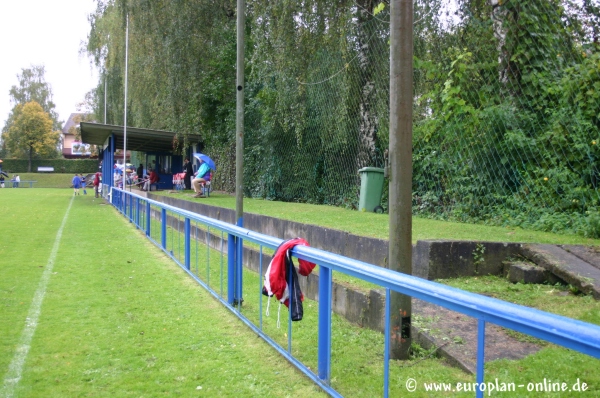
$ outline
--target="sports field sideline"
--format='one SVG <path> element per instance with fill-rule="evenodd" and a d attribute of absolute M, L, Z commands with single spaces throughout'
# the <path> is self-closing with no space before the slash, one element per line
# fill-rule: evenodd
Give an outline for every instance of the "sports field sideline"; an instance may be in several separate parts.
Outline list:
<path fill-rule="evenodd" d="M 0 225 L 0 366 L 0 397 L 55 397 L 90 396 L 96 397 L 217 396 L 247 397 L 326 396 L 321 391 L 202 288 L 110 205 L 88 194 L 74 197 L 71 189 L 0 189 L 0 201 L 4 210 Z M 335 316 L 332 327 L 332 386 L 344 396 L 363 397 L 382 396 L 383 339 L 380 333 L 357 327 Z M 503 360 L 486 363 L 486 377 L 527 381 L 558 377 L 570 381 L 580 378 L 591 387 L 588 395 L 597 396 L 598 389 L 597 359 L 550 345 L 533 355 L 518 361 Z M 406 394 L 406 380 L 453 383 L 473 383 L 474 377 L 430 355 L 436 352 L 417 347 L 413 360 L 390 362 L 390 397 Z M 315 370 L 316 311 L 308 310 L 302 322 L 295 323 L 294 346 L 294 354 L 301 352 Z M 577 319 L 597 323 L 597 308 L 584 297 L 565 304 L 563 310 L 582 307 L 581 311 L 572 311 Z M 410 397 L 428 397 L 432 394 L 421 388 Z M 287 341 L 287 328 L 277 329 L 278 339 Z M 452 396 L 474 396 L 466 391 Z M 532 393 L 526 396 L 538 397 L 544 394 Z M 540 297 L 548 300 L 543 288 Z M 243 308 L 251 309 L 249 299 Z"/>
<path fill-rule="evenodd" d="M 0 192 L 2 208 L 0 255 L 0 374 L 2 378 L 0 397 L 57 397 L 80 396 L 108 397 L 149 396 L 322 396 L 322 392 L 210 296 L 110 206 L 90 195 L 72 196 L 72 189 L 38 189 L 34 190 L 4 190 Z"/>

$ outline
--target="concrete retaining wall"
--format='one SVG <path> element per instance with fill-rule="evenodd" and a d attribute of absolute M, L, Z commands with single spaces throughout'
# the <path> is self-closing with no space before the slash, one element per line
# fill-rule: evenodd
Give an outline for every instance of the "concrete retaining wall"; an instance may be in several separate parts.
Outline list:
<path fill-rule="evenodd" d="M 503 261 L 521 251 L 521 244 L 512 243 L 430 240 L 432 241 L 419 241 L 413 247 L 413 275 L 430 280 L 477 275 L 501 275 L 503 271 Z M 307 240 L 311 246 L 372 264 L 387 267 L 388 244 L 386 240 L 358 236 L 346 232 L 259 215 L 247 213 L 244 216 L 244 228 L 283 239 L 301 237 Z M 383 331 L 384 321 L 385 296 L 383 289 L 360 291 L 354 287 L 334 282 L 332 293 L 333 299 L 332 306 L 333 310 L 355 324 L 375 330 Z M 181 200 L 175 197 L 160 196 L 149 194 L 151 199 L 222 221 L 235 224 L 235 211 L 200 203 Z M 312 274 L 307 277 L 300 276 L 301 289 L 307 298 L 318 301 L 318 275 Z M 244 266 L 259 272 L 260 257 L 259 252 L 244 246 L 243 259 Z M 222 244 L 220 237 L 211 236 L 210 243 L 214 249 L 227 251 L 227 238 Z M 206 243 L 205 231 L 199 230 L 191 234 Z M 272 257 L 263 253 L 263 275 Z"/>

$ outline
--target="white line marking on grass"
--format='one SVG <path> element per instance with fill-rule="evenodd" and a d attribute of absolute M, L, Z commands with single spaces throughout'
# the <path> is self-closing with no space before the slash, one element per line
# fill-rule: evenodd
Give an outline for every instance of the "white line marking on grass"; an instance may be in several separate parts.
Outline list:
<path fill-rule="evenodd" d="M 5 376 L 3 388 L 0 392 L 0 397 L 4 397 L 9 398 L 13 396 L 14 390 L 22 375 L 23 368 L 38 321 L 41 310 L 41 306 L 55 261 L 62 235 L 74 197 L 72 196 L 58 232 L 49 258 L 30 307 L 26 320 L 24 329 L 7 373 Z"/>

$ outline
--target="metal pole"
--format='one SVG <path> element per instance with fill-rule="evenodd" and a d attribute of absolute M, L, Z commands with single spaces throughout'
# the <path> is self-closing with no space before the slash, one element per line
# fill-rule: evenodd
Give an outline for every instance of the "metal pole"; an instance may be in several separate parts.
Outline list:
<path fill-rule="evenodd" d="M 126 29 L 126 40 L 125 63 L 125 75 L 124 102 L 124 132 L 123 155 L 123 177 L 122 175 L 123 190 L 127 189 L 126 188 L 126 151 L 127 129 L 127 98 L 128 76 L 128 29 L 129 19 L 127 14 Z"/>
<path fill-rule="evenodd" d="M 412 275 L 412 248 L 411 239 L 412 217 L 411 211 L 412 201 L 412 118 L 413 96 L 413 0 L 395 0 L 391 2 L 390 29 L 390 107 L 389 177 L 389 269 Z M 393 359 L 407 359 L 411 341 L 411 297 L 392 291 L 391 298 L 391 315 L 390 353 Z"/>
<path fill-rule="evenodd" d="M 104 95 L 104 124 L 106 124 L 107 120 L 107 81 L 106 70 L 105 72 L 105 76 Z"/>
<path fill-rule="evenodd" d="M 245 23 L 245 0 L 237 0 L 237 42 L 236 105 L 236 222 L 239 227 L 243 226 L 243 164 L 244 142 L 244 66 L 245 39 L 244 37 Z M 236 240 L 237 253 L 236 260 L 236 290 L 239 296 L 235 298 L 240 306 L 243 299 L 241 296 L 242 288 L 242 247 L 243 243 L 242 239 L 238 237 Z"/>
<path fill-rule="evenodd" d="M 244 54 L 245 50 L 244 39 L 245 15 L 245 0 L 237 0 L 237 63 L 236 86 L 237 97 L 236 98 L 236 221 L 238 224 L 243 221 L 243 168 L 244 110 Z"/>

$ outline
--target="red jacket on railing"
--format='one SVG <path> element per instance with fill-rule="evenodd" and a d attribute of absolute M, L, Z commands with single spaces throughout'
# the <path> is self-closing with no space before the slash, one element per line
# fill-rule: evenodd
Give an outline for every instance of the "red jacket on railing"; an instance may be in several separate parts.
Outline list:
<path fill-rule="evenodd" d="M 263 290 L 263 294 L 270 297 L 275 295 L 279 301 L 287 306 L 292 313 L 292 320 L 297 321 L 302 319 L 303 313 L 302 302 L 304 297 L 300 289 L 295 268 L 289 252 L 294 246 L 299 245 L 309 246 L 308 242 L 301 238 L 297 238 L 285 241 L 278 247 L 274 256 L 269 265 L 265 275 Z M 299 258 L 299 271 L 300 275 L 307 276 L 311 273 L 315 266 L 315 264 Z M 291 307 L 290 302 L 288 280 L 291 280 L 293 284 L 291 302 Z"/>

